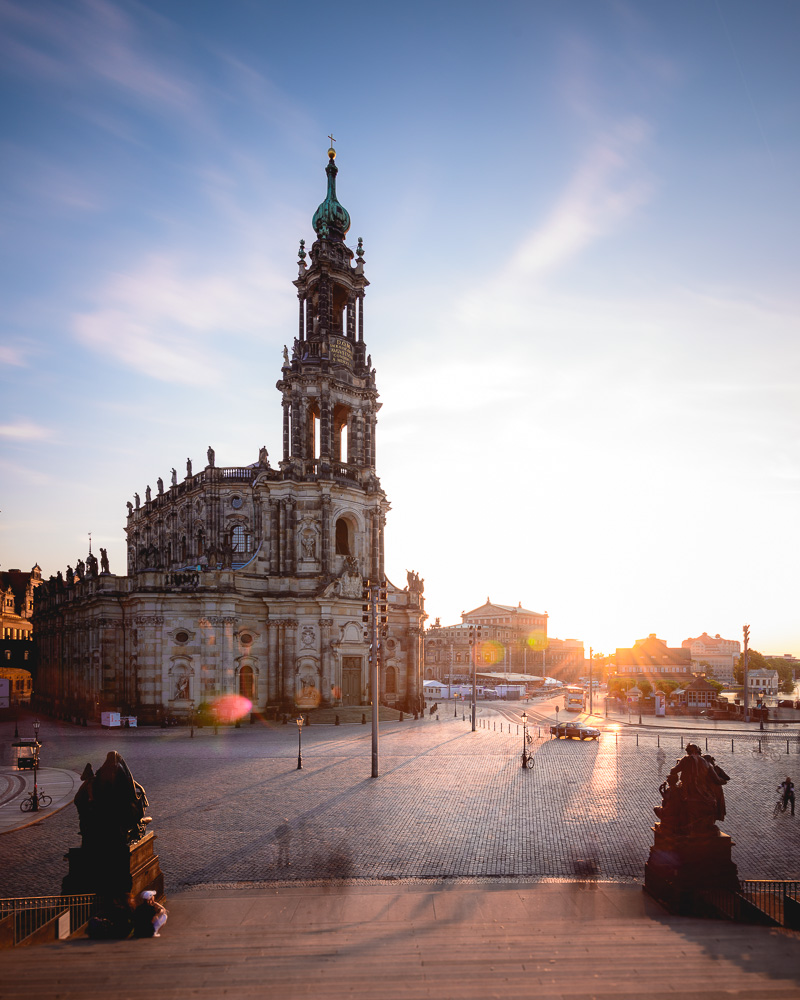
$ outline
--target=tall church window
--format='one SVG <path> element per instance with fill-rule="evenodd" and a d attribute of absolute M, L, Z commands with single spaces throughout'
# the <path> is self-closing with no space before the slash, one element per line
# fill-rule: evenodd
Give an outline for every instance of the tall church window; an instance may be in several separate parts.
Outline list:
<path fill-rule="evenodd" d="M 396 676 L 395 667 L 389 666 L 386 671 L 385 684 L 385 690 L 386 694 L 396 694 Z"/>
<path fill-rule="evenodd" d="M 350 539 L 350 529 L 347 521 L 343 518 L 339 518 L 336 523 L 335 536 L 336 554 L 343 555 L 353 555 Z"/>

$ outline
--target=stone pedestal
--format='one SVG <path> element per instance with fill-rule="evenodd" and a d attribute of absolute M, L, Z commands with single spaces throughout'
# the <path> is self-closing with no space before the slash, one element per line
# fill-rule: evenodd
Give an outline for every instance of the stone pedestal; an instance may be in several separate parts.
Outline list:
<path fill-rule="evenodd" d="M 696 912 L 699 895 L 715 891 L 734 892 L 739 888 L 738 870 L 731 858 L 732 839 L 720 831 L 700 837 L 682 837 L 664 833 L 660 823 L 653 826 L 654 840 L 645 869 L 645 890 L 675 914 L 690 915 Z"/>
<path fill-rule="evenodd" d="M 70 849 L 68 853 L 69 870 L 62 882 L 62 895 L 97 893 L 103 895 L 114 895 L 121 891 L 129 891 L 136 895 L 145 890 L 154 890 L 160 900 L 164 895 L 164 877 L 161 871 L 158 855 L 154 851 L 155 834 L 149 831 L 144 837 L 121 852 L 106 854 L 83 847 Z"/>

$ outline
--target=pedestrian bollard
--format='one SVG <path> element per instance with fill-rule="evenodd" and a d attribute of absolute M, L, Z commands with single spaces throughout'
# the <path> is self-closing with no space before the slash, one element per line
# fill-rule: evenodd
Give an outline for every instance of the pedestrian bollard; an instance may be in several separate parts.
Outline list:
<path fill-rule="evenodd" d="M 707 753 L 708 751 L 708 739 L 706 736 L 705 741 L 705 747 Z"/>
<path fill-rule="evenodd" d="M 731 752 L 734 753 L 734 741 L 735 740 L 731 739 Z"/>
<path fill-rule="evenodd" d="M 439 720 L 439 715 L 437 712 L 436 719 L 438 722 Z"/>
<path fill-rule="evenodd" d="M 365 713 L 362 713 L 362 721 L 361 719 L 362 725 L 366 725 L 366 717 Z"/>
<path fill-rule="evenodd" d="M 761 753 L 762 751 L 761 743 L 761 739 L 759 739 L 758 742 L 758 752 Z"/>
<path fill-rule="evenodd" d="M 310 726 L 310 722 L 311 722 L 310 718 L 310 714 L 307 714 L 305 718 L 305 724 L 306 726 Z"/>
<path fill-rule="evenodd" d="M 340 718 L 338 714 L 336 714 L 335 717 L 335 724 L 336 726 L 340 725 Z"/>
<path fill-rule="evenodd" d="M 660 747 L 660 735 L 657 735 L 657 746 Z"/>
<path fill-rule="evenodd" d="M 788 755 L 790 751 L 789 748 L 789 741 L 787 738 L 787 751 L 786 749 L 787 755 Z"/>
<path fill-rule="evenodd" d="M 404 715 L 403 711 L 400 711 L 399 718 L 399 722 L 403 722 L 404 720 Z"/>
<path fill-rule="evenodd" d="M 636 737 L 636 745 L 638 748 L 639 744 L 639 735 L 637 732 Z"/>
<path fill-rule="evenodd" d="M 681 736 L 681 747 L 682 751 L 684 749 L 683 736 Z"/>

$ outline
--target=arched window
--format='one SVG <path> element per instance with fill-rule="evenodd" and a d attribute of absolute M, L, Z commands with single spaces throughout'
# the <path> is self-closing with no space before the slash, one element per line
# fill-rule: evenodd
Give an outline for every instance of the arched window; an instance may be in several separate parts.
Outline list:
<path fill-rule="evenodd" d="M 232 543 L 233 551 L 241 553 L 249 551 L 249 537 L 244 526 L 238 525 L 233 528 L 232 537 Z"/>
<path fill-rule="evenodd" d="M 239 694 L 252 702 L 255 696 L 255 679 L 252 667 L 248 665 L 241 666 L 239 677 Z"/>
<path fill-rule="evenodd" d="M 335 538 L 336 554 L 343 555 L 353 555 L 350 540 L 350 529 L 347 521 L 343 518 L 339 518 L 336 523 Z"/>
<path fill-rule="evenodd" d="M 385 690 L 386 694 L 396 694 L 396 676 L 395 667 L 390 666 L 386 669 L 385 684 Z"/>

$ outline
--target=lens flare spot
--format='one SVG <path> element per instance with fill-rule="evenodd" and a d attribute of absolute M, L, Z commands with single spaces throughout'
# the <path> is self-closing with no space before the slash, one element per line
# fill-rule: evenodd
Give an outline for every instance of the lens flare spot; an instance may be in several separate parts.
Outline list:
<path fill-rule="evenodd" d="M 211 703 L 211 710 L 213 715 L 219 722 L 224 723 L 236 722 L 246 716 L 252 710 L 252 702 L 248 699 L 241 695 L 227 694 L 214 699 Z"/>
<path fill-rule="evenodd" d="M 526 641 L 529 648 L 538 650 L 547 648 L 548 644 L 548 640 L 546 634 L 542 632 L 532 632 L 528 634 Z"/>

